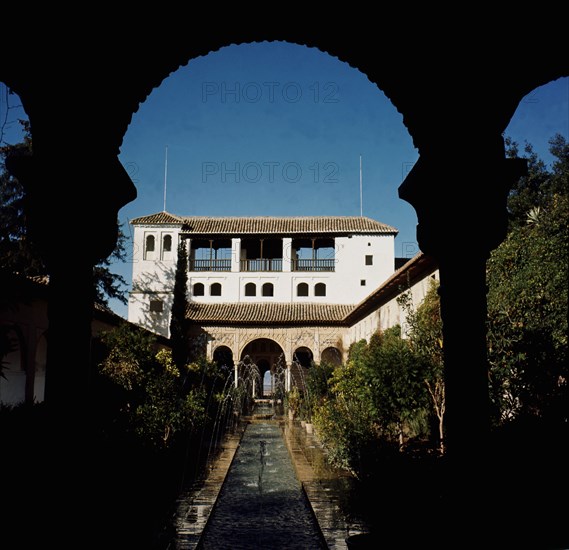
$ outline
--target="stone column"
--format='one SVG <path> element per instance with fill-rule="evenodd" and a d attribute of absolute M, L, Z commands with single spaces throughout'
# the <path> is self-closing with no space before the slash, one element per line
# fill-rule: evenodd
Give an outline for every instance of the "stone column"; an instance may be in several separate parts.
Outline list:
<path fill-rule="evenodd" d="M 476 159 L 453 158 L 443 155 L 420 158 L 399 189 L 399 196 L 414 206 L 418 217 L 417 236 L 420 249 L 437 260 L 440 272 L 440 291 L 444 349 L 444 370 L 446 397 L 445 430 L 447 453 L 449 459 L 458 463 L 484 457 L 489 433 L 489 402 L 486 340 L 487 294 L 486 279 L 486 261 L 490 253 L 505 237 L 507 226 L 506 200 L 509 189 L 525 171 L 525 161 L 521 159 L 505 159 L 501 138 Z"/>
<path fill-rule="evenodd" d="M 116 156 L 91 153 L 92 162 L 87 164 L 90 170 L 85 170 L 85 152 L 91 149 L 77 137 L 77 144 L 67 143 L 64 155 L 59 144 L 54 142 L 49 132 L 35 131 L 33 135 L 34 157 L 13 157 L 7 161 L 7 168 L 21 181 L 26 193 L 26 213 L 28 234 L 49 271 L 48 336 L 45 401 L 57 418 L 80 417 L 80 411 L 86 411 L 89 403 L 89 386 L 91 363 L 91 325 L 94 297 L 93 266 L 113 252 L 118 232 L 118 210 L 136 197 L 136 191 L 128 175 Z M 49 180 L 50 174 L 57 174 L 56 180 Z M 73 220 L 68 216 L 71 212 L 76 213 Z M 73 233 L 80 239 L 73 239 Z"/>
<path fill-rule="evenodd" d="M 232 238 L 232 245 L 231 268 L 231 272 L 240 272 L 241 243 L 241 238 Z"/>

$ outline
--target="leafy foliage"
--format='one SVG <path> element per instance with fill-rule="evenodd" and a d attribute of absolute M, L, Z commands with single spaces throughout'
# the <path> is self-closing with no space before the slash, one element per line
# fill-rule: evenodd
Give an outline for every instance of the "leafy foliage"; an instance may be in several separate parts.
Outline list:
<path fill-rule="evenodd" d="M 199 387 L 187 383 L 188 368 L 181 370 L 174 364 L 170 350 L 157 349 L 155 337 L 146 331 L 127 322 L 117 328 L 104 334 L 102 339 L 108 350 L 107 354 L 100 366 L 100 372 L 122 390 L 118 399 L 119 408 L 117 412 L 121 424 L 128 430 L 135 433 L 145 442 L 158 447 L 167 447 L 176 435 L 190 431 L 205 421 L 205 391 Z"/>
<path fill-rule="evenodd" d="M 444 452 L 444 432 L 443 428 L 445 407 L 444 363 L 443 358 L 442 322 L 440 310 L 440 298 L 438 292 L 438 283 L 431 278 L 429 288 L 423 300 L 415 310 L 413 306 L 410 292 L 404 293 L 398 298 L 398 302 L 405 312 L 408 329 L 409 342 L 414 354 L 414 360 L 421 365 L 425 385 L 431 400 L 431 414 L 438 420 L 438 432 L 441 452 Z"/>
<path fill-rule="evenodd" d="M 23 189 L 19 181 L 9 173 L 5 167 L 6 159 L 10 156 L 29 156 L 33 153 L 29 121 L 20 121 L 24 131 L 24 142 L 13 145 L 3 145 L 0 149 L 0 254 L 2 269 L 14 273 L 18 273 L 30 276 L 46 275 L 46 269 L 33 245 L 27 237 L 25 222 L 25 197 Z"/>
<path fill-rule="evenodd" d="M 492 254 L 488 264 L 488 334 L 491 383 L 491 396 L 494 407 L 494 422 L 498 424 L 520 415 L 551 416 L 567 419 L 569 371 L 567 365 L 568 266 L 569 262 L 568 251 L 569 235 L 567 223 L 569 216 L 568 169 L 569 147 L 560 135 L 550 140 L 550 150 L 556 158 L 552 172 L 545 171 L 541 163 L 531 162 L 539 176 L 530 173 L 526 179 L 528 183 L 540 178 L 541 187 L 537 193 L 528 184 L 510 199 L 517 207 L 523 203 L 526 217 L 522 224 L 520 209 L 518 223 L 514 224 L 507 238 Z"/>
<path fill-rule="evenodd" d="M 408 340 L 401 338 L 400 326 L 396 326 L 383 332 L 374 334 L 368 344 L 364 339 L 350 346 L 347 364 L 333 368 L 331 375 L 327 376 L 325 385 L 321 384 L 320 400 L 315 408 L 314 421 L 331 462 L 336 465 L 349 470 L 361 478 L 371 475 L 379 462 L 403 450 L 410 441 L 428 436 L 428 397 L 425 383 L 425 362 L 415 354 Z"/>

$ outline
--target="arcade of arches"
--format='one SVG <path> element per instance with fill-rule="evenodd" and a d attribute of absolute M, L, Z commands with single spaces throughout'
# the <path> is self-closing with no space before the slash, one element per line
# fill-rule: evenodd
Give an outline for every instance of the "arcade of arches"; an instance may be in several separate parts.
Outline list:
<path fill-rule="evenodd" d="M 207 353 L 218 365 L 234 371 L 234 383 L 238 386 L 240 377 L 246 375 L 247 367 L 253 365 L 259 370 L 259 379 L 265 381 L 260 387 L 254 386 L 254 397 L 266 397 L 274 393 L 277 386 L 281 384 L 283 390 L 288 391 L 294 386 L 303 387 L 307 370 L 315 363 L 327 361 L 334 365 L 342 362 L 342 352 L 330 342 L 333 338 L 328 332 L 327 340 L 323 340 L 322 354 L 318 342 L 319 331 L 310 331 L 295 329 L 269 329 L 270 337 L 259 337 L 259 330 L 246 329 L 226 331 L 222 328 L 207 331 L 211 338 L 208 342 Z"/>

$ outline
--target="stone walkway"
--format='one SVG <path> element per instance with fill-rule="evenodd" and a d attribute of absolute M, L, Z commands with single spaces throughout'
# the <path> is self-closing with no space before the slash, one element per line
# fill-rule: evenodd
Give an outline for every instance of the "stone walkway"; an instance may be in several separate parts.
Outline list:
<path fill-rule="evenodd" d="M 278 421 L 283 431 L 283 436 L 290 453 L 298 478 L 309 501 L 329 550 L 347 550 L 346 537 L 366 530 L 365 526 L 346 516 L 341 504 L 346 498 L 345 490 L 351 480 L 347 474 L 331 468 L 326 464 L 323 451 L 315 435 L 307 433 L 298 421 L 290 422 Z M 179 497 L 175 520 L 176 538 L 168 545 L 168 550 L 191 550 L 198 549 L 201 535 L 218 496 L 239 444 L 242 432 L 228 438 L 224 443 L 222 451 L 212 465 L 206 480 Z"/>

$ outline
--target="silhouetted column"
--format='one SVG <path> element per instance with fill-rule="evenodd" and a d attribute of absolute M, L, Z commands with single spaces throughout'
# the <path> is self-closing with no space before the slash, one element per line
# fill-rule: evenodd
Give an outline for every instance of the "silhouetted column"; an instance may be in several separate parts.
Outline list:
<path fill-rule="evenodd" d="M 8 169 L 21 181 L 26 193 L 25 205 L 29 235 L 49 271 L 49 289 L 46 382 L 45 400 L 51 411 L 57 413 L 56 419 L 77 418 L 80 411 L 85 411 L 90 397 L 89 387 L 91 344 L 91 325 L 94 301 L 93 266 L 111 253 L 116 245 L 118 230 L 118 209 L 136 197 L 136 192 L 128 175 L 116 156 L 91 153 L 93 162 L 86 162 L 87 145 L 78 138 L 75 147 L 69 143 L 63 157 L 60 144 L 53 140 L 48 127 L 32 124 L 34 157 L 13 158 L 8 161 Z"/>
<path fill-rule="evenodd" d="M 45 395 L 46 403 L 56 407 L 61 414 L 82 417 L 80 413 L 86 409 L 89 399 L 89 394 L 91 327 L 94 295 L 93 278 L 93 265 L 85 259 L 76 257 L 66 266 L 54 266 L 50 274 L 48 313 L 49 322 Z"/>
<path fill-rule="evenodd" d="M 417 237 L 420 249 L 437 260 L 440 272 L 441 317 L 443 322 L 444 370 L 446 397 L 445 430 L 447 454 L 450 459 L 461 463 L 481 458 L 485 455 L 489 426 L 489 402 L 486 333 L 487 306 L 486 297 L 486 261 L 490 252 L 505 238 L 507 226 L 506 200 L 508 191 L 525 170 L 525 161 L 518 159 L 504 159 L 503 144 L 500 140 L 493 142 L 494 147 L 487 147 L 487 156 L 481 155 L 473 160 L 443 155 L 420 158 L 399 189 L 399 196 L 413 205 L 418 215 Z"/>

